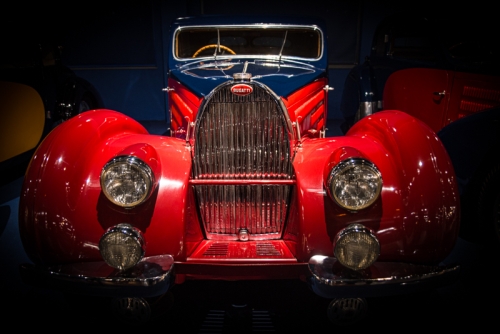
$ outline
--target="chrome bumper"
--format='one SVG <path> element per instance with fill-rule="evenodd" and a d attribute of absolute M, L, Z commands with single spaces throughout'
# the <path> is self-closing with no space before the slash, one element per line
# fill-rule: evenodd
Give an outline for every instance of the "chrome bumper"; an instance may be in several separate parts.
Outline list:
<path fill-rule="evenodd" d="M 112 268 L 102 261 L 60 265 L 42 268 L 32 264 L 21 264 L 20 269 L 21 277 L 26 284 L 53 289 L 71 293 L 103 296 L 124 297 L 153 297 L 165 294 L 173 281 L 173 257 L 169 255 L 159 255 L 145 258 L 133 268 L 123 272 Z"/>
<path fill-rule="evenodd" d="M 309 282 L 313 291 L 318 295 L 327 298 L 345 298 L 386 296 L 430 290 L 451 284 L 459 277 L 460 265 L 444 265 L 432 266 L 390 262 L 375 263 L 370 267 L 362 271 L 354 271 L 341 266 L 335 258 L 317 255 L 311 258 L 308 265 L 311 276 Z"/>

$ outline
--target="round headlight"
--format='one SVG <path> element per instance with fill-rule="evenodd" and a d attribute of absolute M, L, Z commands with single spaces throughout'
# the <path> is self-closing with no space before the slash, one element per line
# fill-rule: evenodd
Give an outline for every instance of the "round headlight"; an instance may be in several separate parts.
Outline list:
<path fill-rule="evenodd" d="M 345 267 L 355 270 L 365 269 L 374 263 L 377 259 L 380 253 L 380 247 L 377 237 L 368 229 L 360 224 L 352 224 L 339 232 L 334 242 L 334 254 L 338 261 Z"/>
<path fill-rule="evenodd" d="M 132 156 L 121 156 L 113 159 L 106 164 L 102 170 L 100 181 L 103 192 L 108 199 L 115 204 L 124 207 L 132 207 L 140 204 L 146 200 L 151 193 L 154 180 L 151 168 L 141 160 Z"/>
<path fill-rule="evenodd" d="M 101 238 L 99 244 L 99 248 L 101 255 L 106 263 L 112 267 L 121 270 L 126 270 L 136 265 L 143 257 L 145 252 L 144 247 L 144 241 L 142 235 L 139 230 L 128 224 L 119 224 L 108 229 Z"/>
<path fill-rule="evenodd" d="M 327 183 L 329 196 L 341 206 L 349 210 L 360 210 L 369 206 L 375 202 L 379 196 L 382 188 L 382 181 L 381 174 L 374 164 L 364 159 L 357 158 L 345 160 L 334 167 L 330 173 Z"/>

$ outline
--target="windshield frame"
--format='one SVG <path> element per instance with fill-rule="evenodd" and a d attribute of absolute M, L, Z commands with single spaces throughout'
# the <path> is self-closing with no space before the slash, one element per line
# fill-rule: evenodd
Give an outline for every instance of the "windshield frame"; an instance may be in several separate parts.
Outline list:
<path fill-rule="evenodd" d="M 172 40 L 171 51 L 172 52 L 171 56 L 177 61 L 188 61 L 209 59 L 214 60 L 237 58 L 240 59 L 270 59 L 274 60 L 287 59 L 292 59 L 306 61 L 317 61 L 323 58 L 325 50 L 324 34 L 320 27 L 315 25 L 287 24 L 231 24 L 223 25 L 196 25 L 180 26 L 174 31 Z M 297 29 L 308 30 L 318 34 L 318 48 L 319 48 L 317 57 L 305 57 L 282 54 L 282 47 L 281 51 L 274 54 L 240 54 L 236 53 L 235 55 L 230 54 L 218 55 L 215 54 L 193 58 L 194 57 L 179 57 L 177 54 L 177 46 L 179 34 L 194 29 L 207 29 L 217 31 L 218 29 L 223 30 L 253 30 L 270 29 L 282 31 L 286 37 L 286 30 Z M 217 43 L 222 44 L 220 41 L 220 37 L 219 35 Z"/>

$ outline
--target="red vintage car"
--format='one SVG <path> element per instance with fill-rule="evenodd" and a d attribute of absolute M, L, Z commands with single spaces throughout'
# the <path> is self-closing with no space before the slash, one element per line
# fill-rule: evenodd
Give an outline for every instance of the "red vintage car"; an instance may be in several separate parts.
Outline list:
<path fill-rule="evenodd" d="M 168 135 L 152 135 L 138 122 L 117 111 L 100 109 L 84 112 L 54 129 L 36 151 L 25 176 L 19 207 L 20 236 L 31 262 L 20 267 L 26 282 L 78 294 L 103 295 L 122 302 L 124 308 L 147 308 L 148 300 L 167 293 L 172 286 L 190 280 L 250 280 L 295 279 L 310 285 L 313 293 L 332 300 L 328 310 L 331 320 L 338 323 L 366 313 L 366 297 L 391 295 L 432 289 L 454 282 L 461 267 L 442 263 L 454 247 L 458 236 L 460 209 L 457 182 L 448 154 L 434 132 L 427 125 L 408 114 L 393 110 L 376 113 L 357 122 L 345 136 L 326 137 L 328 82 L 325 27 L 321 21 L 307 19 L 269 18 L 258 17 L 220 17 L 180 18 L 171 25 L 168 94 L 170 106 L 170 129 Z"/>

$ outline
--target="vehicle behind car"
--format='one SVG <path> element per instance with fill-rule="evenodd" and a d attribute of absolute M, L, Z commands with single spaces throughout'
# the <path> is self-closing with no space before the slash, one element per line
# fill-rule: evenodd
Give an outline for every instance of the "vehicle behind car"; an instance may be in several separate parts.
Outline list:
<path fill-rule="evenodd" d="M 490 195 L 485 195 L 485 189 L 500 186 L 497 175 L 497 164 L 491 154 L 499 144 L 495 125 L 499 121 L 493 114 L 500 104 L 500 49 L 494 38 L 494 24 L 487 13 L 477 17 L 448 16 L 417 13 L 391 16 L 381 22 L 374 35 L 370 57 L 362 64 L 352 69 L 345 83 L 341 106 L 345 121 L 342 128 L 347 132 L 358 120 L 383 110 L 401 110 L 423 121 L 443 139 L 446 135 L 445 145 L 449 153 L 460 151 L 465 152 L 476 151 L 467 158 L 458 159 L 452 154 L 454 167 L 457 171 L 464 214 L 461 223 L 461 237 L 490 246 L 500 246 L 500 236 L 498 224 L 496 197 L 491 191 L 486 191 Z M 487 116 L 473 116 L 487 110 Z M 452 126 L 459 119 L 460 125 Z"/>

